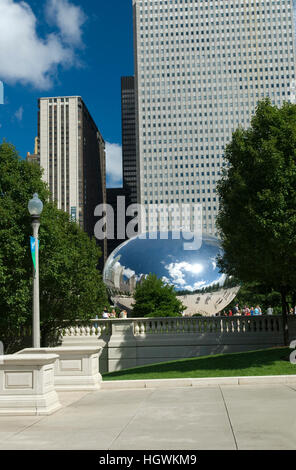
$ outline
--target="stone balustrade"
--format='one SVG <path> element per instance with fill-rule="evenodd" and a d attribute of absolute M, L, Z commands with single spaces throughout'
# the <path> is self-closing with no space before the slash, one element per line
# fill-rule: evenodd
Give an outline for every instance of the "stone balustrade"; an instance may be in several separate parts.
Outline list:
<path fill-rule="evenodd" d="M 273 333 L 282 331 L 282 316 L 251 316 L 241 317 L 209 317 L 173 318 L 169 317 L 165 318 L 148 318 L 89 320 L 87 324 L 78 320 L 75 326 L 63 329 L 63 337 L 102 337 L 111 336 L 114 328 L 119 322 L 131 326 L 134 336 L 159 335 L 167 335 L 172 334 L 176 335 L 191 334 L 216 333 L 247 333 Z M 291 317 L 291 321 L 295 320 L 296 326 L 296 317 Z"/>
<path fill-rule="evenodd" d="M 77 337 L 82 336 L 89 337 L 93 336 L 98 337 L 111 335 L 112 327 L 111 320 L 91 320 L 86 324 L 82 323 L 81 321 L 77 321 L 75 326 L 65 328 L 62 333 L 63 337 Z"/>
<path fill-rule="evenodd" d="M 99 368 L 101 373 L 142 365 L 191 357 L 223 353 L 249 351 L 279 346 L 283 346 L 283 325 L 281 316 L 257 316 L 249 317 L 236 316 L 234 317 L 218 317 L 140 318 L 118 319 L 97 319 L 86 322 L 78 321 L 70 328 L 64 328 L 61 334 L 63 346 L 78 346 L 87 345 L 98 346 L 102 348 Z M 296 316 L 289 316 L 289 323 L 290 339 L 296 339 Z"/>
<path fill-rule="evenodd" d="M 281 331 L 282 327 L 282 317 L 217 317 L 209 318 L 195 317 L 193 318 L 183 318 L 147 319 L 134 320 L 134 331 L 135 335 L 168 334 L 188 334 L 217 333 L 239 333 L 268 332 Z"/>

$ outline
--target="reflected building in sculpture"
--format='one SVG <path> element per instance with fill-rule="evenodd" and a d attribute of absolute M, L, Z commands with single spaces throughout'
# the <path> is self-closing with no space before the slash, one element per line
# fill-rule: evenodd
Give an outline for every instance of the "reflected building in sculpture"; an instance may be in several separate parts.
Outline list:
<path fill-rule="evenodd" d="M 115 250 L 108 259 L 104 271 L 104 281 L 113 299 L 126 307 L 130 308 L 132 303 L 132 297 L 136 287 L 146 276 L 152 273 L 169 285 L 173 285 L 183 303 L 187 308 L 186 314 L 192 315 L 198 313 L 205 315 L 213 315 L 223 310 L 235 297 L 239 289 L 227 276 L 220 271 L 217 265 L 217 257 L 222 254 L 218 238 L 207 235 L 203 235 L 199 249 L 186 249 L 190 246 L 189 234 L 183 233 L 179 239 L 174 239 L 171 231 L 167 239 L 161 239 L 161 233 L 154 234 L 155 238 L 144 238 L 143 234 L 125 242 Z"/>

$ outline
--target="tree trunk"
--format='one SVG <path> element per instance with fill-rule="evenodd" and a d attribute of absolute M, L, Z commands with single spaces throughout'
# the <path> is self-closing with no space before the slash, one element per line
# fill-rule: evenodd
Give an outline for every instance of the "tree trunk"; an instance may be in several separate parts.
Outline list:
<path fill-rule="evenodd" d="M 288 325 L 287 310 L 286 291 L 285 289 L 281 289 L 282 305 L 282 309 L 283 327 L 283 331 L 284 345 L 287 346 L 289 345 L 289 332 Z"/>

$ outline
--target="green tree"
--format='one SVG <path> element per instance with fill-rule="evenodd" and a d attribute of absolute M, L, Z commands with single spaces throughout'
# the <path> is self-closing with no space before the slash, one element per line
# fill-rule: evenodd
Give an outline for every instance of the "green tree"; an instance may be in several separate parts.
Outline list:
<path fill-rule="evenodd" d="M 154 274 L 151 274 L 137 286 L 134 297 L 135 301 L 133 312 L 133 317 L 166 317 L 171 316 L 175 317 L 180 315 L 186 308 L 178 298 L 173 286 L 168 285 L 166 284 Z"/>
<path fill-rule="evenodd" d="M 296 272 L 295 268 L 296 258 L 296 105 L 286 103 L 280 108 L 271 105 L 270 100 L 264 100 L 258 104 L 249 129 L 245 130 L 240 128 L 234 132 L 232 140 L 226 149 L 225 156 L 229 166 L 218 185 L 218 191 L 220 198 L 220 209 L 217 221 L 224 251 L 224 255 L 219 264 L 227 273 L 247 282 L 256 282 L 281 293 L 284 324 L 284 340 L 288 343 L 287 312 L 287 295 L 296 289 Z"/>
<path fill-rule="evenodd" d="M 57 209 L 55 205 L 49 201 L 49 192 L 47 186 L 41 179 L 41 171 L 38 165 L 27 162 L 21 159 L 12 145 L 3 142 L 0 146 L 0 338 L 6 346 L 6 351 L 15 350 L 21 345 L 24 332 L 32 323 L 32 262 L 30 252 L 29 236 L 32 234 L 31 219 L 27 209 L 27 205 L 34 192 L 38 192 L 39 196 L 44 201 L 44 210 L 41 217 L 40 238 L 40 299 L 42 344 L 48 342 L 57 329 L 76 319 L 89 319 L 100 313 L 107 302 L 107 296 L 101 275 L 97 269 L 98 260 L 101 254 L 94 240 L 90 240 L 77 224 L 70 221 L 67 214 Z"/>

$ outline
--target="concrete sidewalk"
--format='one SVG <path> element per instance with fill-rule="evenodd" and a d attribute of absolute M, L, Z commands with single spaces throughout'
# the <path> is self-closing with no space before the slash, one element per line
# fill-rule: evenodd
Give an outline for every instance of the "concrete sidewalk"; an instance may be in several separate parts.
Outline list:
<path fill-rule="evenodd" d="M 64 393 L 59 395 L 65 407 L 50 417 L 0 417 L 0 449 L 15 450 L 19 449 L 58 450 L 181 450 L 222 450 L 227 449 L 296 450 L 296 385 L 222 386 L 203 388 L 184 388 L 125 390 L 103 390 L 92 393 Z"/>

